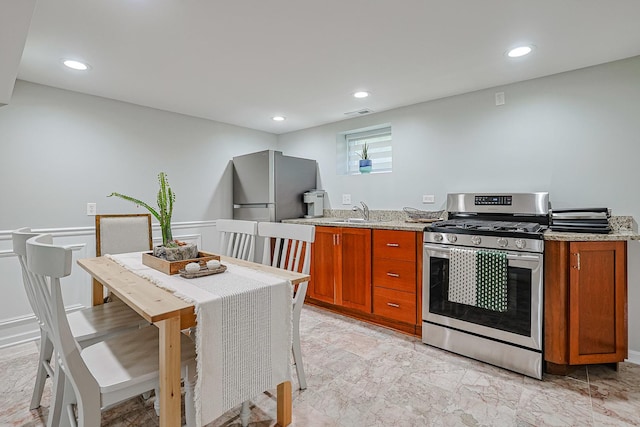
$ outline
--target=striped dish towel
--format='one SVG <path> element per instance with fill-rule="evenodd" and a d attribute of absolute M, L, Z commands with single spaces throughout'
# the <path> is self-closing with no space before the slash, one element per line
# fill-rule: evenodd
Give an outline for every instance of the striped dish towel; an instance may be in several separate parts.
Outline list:
<path fill-rule="evenodd" d="M 476 250 L 462 249 L 452 248 L 450 252 L 450 260 L 449 283 L 448 300 L 452 302 L 474 306 L 476 306 L 477 296 L 477 287 L 476 283 L 477 273 Z"/>
<path fill-rule="evenodd" d="M 478 251 L 477 256 L 477 307 L 499 312 L 503 312 L 507 310 L 507 253 L 499 251 Z"/>

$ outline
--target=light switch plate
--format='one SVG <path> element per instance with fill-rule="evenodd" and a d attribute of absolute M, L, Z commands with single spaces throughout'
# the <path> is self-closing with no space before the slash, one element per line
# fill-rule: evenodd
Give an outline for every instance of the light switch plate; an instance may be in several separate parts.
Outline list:
<path fill-rule="evenodd" d="M 95 216 L 97 212 L 97 204 L 95 203 L 87 203 L 87 215 L 90 216 Z"/>
<path fill-rule="evenodd" d="M 343 194 L 342 197 L 342 203 L 343 205 L 347 205 L 351 204 L 351 195 L 349 194 Z"/>

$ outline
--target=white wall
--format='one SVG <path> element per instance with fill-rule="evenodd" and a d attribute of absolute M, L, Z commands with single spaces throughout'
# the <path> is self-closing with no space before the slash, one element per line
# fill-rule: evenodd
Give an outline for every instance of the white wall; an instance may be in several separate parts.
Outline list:
<path fill-rule="evenodd" d="M 437 100 L 278 136 L 278 149 L 288 154 L 318 159 L 321 187 L 326 190 L 332 208 L 342 209 L 341 194 L 351 194 L 353 203 L 363 200 L 373 209 L 398 209 L 408 206 L 431 210 L 444 208 L 446 194 L 452 192 L 549 191 L 553 207 L 574 207 L 606 206 L 612 208 L 614 215 L 633 215 L 637 221 L 640 217 L 640 198 L 636 187 L 640 181 L 640 56 L 629 59 L 557 75 Z M 393 127 L 393 172 L 388 174 L 345 176 L 336 174 L 336 133 L 389 122 Z M 639 242 L 630 242 L 629 247 L 629 340 L 632 358 L 640 363 L 640 285 Z M 505 92 L 506 105 L 495 107 L 494 92 Z M 435 194 L 436 205 L 422 205 L 422 194 Z"/>
<path fill-rule="evenodd" d="M 158 187 L 157 174 L 164 170 L 177 197 L 173 218 L 174 236 L 196 241 L 205 249 L 216 250 L 218 245 L 214 219 L 232 216 L 231 174 L 230 161 L 233 156 L 276 147 L 277 137 L 272 134 L 34 84 L 17 81 L 10 105 L 0 107 L 0 181 L 2 187 L 0 201 L 0 287 L 4 291 L 0 303 L 0 347 L 32 337 L 36 327 L 22 287 L 18 262 L 11 252 L 11 230 L 25 226 L 53 232 L 55 243 L 76 244 L 75 257 L 95 256 L 94 217 L 86 215 L 86 202 L 96 202 L 98 213 L 147 212 L 130 203 L 105 196 L 115 191 L 137 197 L 155 206 Z M 69 278 L 67 307 L 73 309 L 89 304 L 88 275 L 75 266 L 73 276 Z M 159 236 L 159 228 L 153 234 Z"/>
<path fill-rule="evenodd" d="M 115 191 L 136 197 L 155 205 L 158 172 L 165 171 L 176 197 L 173 220 L 178 221 L 213 219 L 225 216 L 229 218 L 232 214 L 230 160 L 235 155 L 275 147 L 276 135 L 216 122 L 18 81 L 10 104 L 0 108 L 0 156 L 3 160 L 0 176 L 3 187 L 0 230 L 29 225 L 36 227 L 93 225 L 93 218 L 86 215 L 86 202 L 97 202 L 98 213 L 131 212 L 138 209 L 133 204 L 105 196 Z"/>

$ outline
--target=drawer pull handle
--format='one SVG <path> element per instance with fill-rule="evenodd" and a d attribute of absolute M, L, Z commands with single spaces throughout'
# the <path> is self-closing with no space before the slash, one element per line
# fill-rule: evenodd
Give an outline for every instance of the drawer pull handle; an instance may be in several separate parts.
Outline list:
<path fill-rule="evenodd" d="M 399 304 L 393 303 L 388 302 L 387 305 L 395 308 L 399 308 L 400 306 Z"/>
<path fill-rule="evenodd" d="M 397 243 L 387 243 L 386 245 L 389 247 L 398 247 L 401 246 Z"/>
<path fill-rule="evenodd" d="M 395 273 L 388 273 L 390 272 L 386 273 L 388 276 L 398 278 L 400 277 L 400 275 Z"/>

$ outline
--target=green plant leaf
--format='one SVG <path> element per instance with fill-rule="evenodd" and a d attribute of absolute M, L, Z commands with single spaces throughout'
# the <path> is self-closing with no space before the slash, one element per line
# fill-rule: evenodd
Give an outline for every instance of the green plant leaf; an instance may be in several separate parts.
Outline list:
<path fill-rule="evenodd" d="M 173 211 L 173 207 L 175 200 L 175 195 L 170 188 L 166 174 L 163 172 L 158 173 L 159 190 L 157 196 L 158 211 L 157 211 L 146 203 L 133 197 L 114 192 L 107 197 L 115 196 L 136 204 L 145 208 L 157 219 L 160 224 L 163 240 L 163 245 L 167 245 L 172 241 L 173 241 L 171 229 L 171 219 Z"/>

